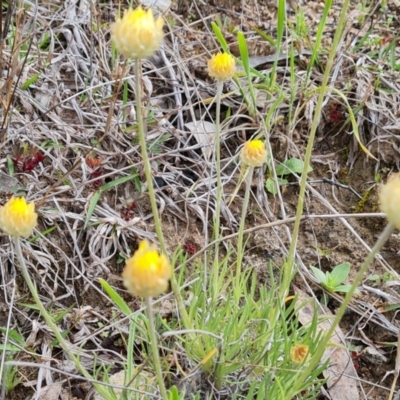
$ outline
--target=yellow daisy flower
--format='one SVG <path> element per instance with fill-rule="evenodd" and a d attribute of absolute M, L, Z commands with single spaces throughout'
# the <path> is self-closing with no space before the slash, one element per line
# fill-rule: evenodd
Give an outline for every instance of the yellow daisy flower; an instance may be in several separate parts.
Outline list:
<path fill-rule="evenodd" d="M 386 214 L 388 221 L 394 225 L 398 229 L 400 229 L 400 174 L 395 174 L 390 176 L 386 184 L 382 186 L 379 195 L 380 203 L 380 207 L 382 211 Z"/>
<path fill-rule="evenodd" d="M 168 282 L 172 273 L 172 269 L 165 255 L 158 253 L 154 246 L 149 245 L 148 241 L 145 240 L 140 243 L 139 248 L 130 259 L 127 260 L 122 276 L 124 283 L 124 285 L 134 296 L 149 297 L 157 296 L 166 291 L 168 287 Z"/>
<path fill-rule="evenodd" d="M 115 23 L 111 26 L 111 36 L 117 50 L 127 58 L 144 58 L 152 55 L 157 50 L 158 50 L 163 39 L 163 20 L 160 16 L 156 21 L 151 9 L 145 10 L 140 6 L 134 10 L 130 9 L 124 13 L 123 18 L 118 18 Z"/>
<path fill-rule="evenodd" d="M 27 237 L 31 235 L 35 226 L 37 225 L 37 218 L 38 216 L 35 211 L 35 207 L 33 202 L 27 204 L 24 197 L 13 197 L 2 207 L 0 207 L 0 228 L 7 234 L 16 237 Z"/>
<path fill-rule="evenodd" d="M 208 62 L 208 72 L 210 76 L 222 81 L 231 79 L 234 75 L 236 71 L 235 59 L 231 54 L 225 53 L 219 53 L 213 56 Z"/>

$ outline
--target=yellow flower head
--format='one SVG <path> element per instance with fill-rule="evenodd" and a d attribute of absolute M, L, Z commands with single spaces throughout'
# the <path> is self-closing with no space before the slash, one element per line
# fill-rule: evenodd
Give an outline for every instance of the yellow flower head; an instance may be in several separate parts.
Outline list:
<path fill-rule="evenodd" d="M 382 211 L 386 214 L 388 221 L 392 224 L 398 229 L 400 229 L 400 174 L 391 175 L 386 184 L 382 186 L 380 192 L 379 196 L 380 200 L 380 207 Z"/>
<path fill-rule="evenodd" d="M 123 19 L 118 18 L 115 23 L 110 27 L 112 38 L 117 50 L 127 58 L 142 58 L 150 56 L 159 48 L 163 37 L 163 20 L 160 16 L 156 21 L 151 9 L 145 10 L 140 6 L 134 10 L 130 9 L 124 13 Z"/>
<path fill-rule="evenodd" d="M 293 363 L 297 364 L 301 364 L 307 359 L 309 352 L 309 346 L 308 346 L 304 344 L 299 344 L 292 346 L 290 350 L 290 358 Z"/>
<path fill-rule="evenodd" d="M 33 202 L 27 204 L 24 197 L 16 198 L 12 197 L 4 206 L 0 207 L 0 228 L 7 234 L 16 237 L 27 237 L 31 235 L 35 226 L 37 225 L 37 216 Z"/>
<path fill-rule="evenodd" d="M 242 149 L 240 156 L 243 163 L 248 166 L 256 167 L 260 167 L 266 162 L 267 154 L 264 143 L 260 140 L 251 140 L 246 143 Z"/>
<path fill-rule="evenodd" d="M 168 286 L 168 281 L 170 278 L 172 273 L 172 269 L 165 255 L 159 254 L 153 245 L 151 247 L 146 239 L 140 243 L 139 248 L 134 254 L 126 263 L 125 268 L 122 274 L 124 285 L 133 295 L 145 297 L 150 297 L 157 296 L 167 290 Z"/>
<path fill-rule="evenodd" d="M 235 61 L 234 57 L 230 54 L 226 53 L 219 53 L 213 56 L 208 62 L 208 72 L 210 76 L 218 80 L 227 80 L 231 79 L 234 75 L 236 70 Z"/>

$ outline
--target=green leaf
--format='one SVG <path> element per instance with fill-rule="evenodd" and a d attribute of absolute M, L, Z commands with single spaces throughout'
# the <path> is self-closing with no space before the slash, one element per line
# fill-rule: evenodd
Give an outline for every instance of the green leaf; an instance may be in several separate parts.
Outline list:
<path fill-rule="evenodd" d="M 242 62 L 248 82 L 248 89 L 250 93 L 252 104 L 247 104 L 251 107 L 250 110 L 250 114 L 253 114 L 257 108 L 257 104 L 256 97 L 252 80 L 251 70 L 249 56 L 248 49 L 245 37 L 242 32 L 238 32 L 237 37 L 238 44 Z"/>
<path fill-rule="evenodd" d="M 283 163 L 276 167 L 276 172 L 277 176 L 281 176 L 291 174 Z"/>
<path fill-rule="evenodd" d="M 84 228 L 86 228 L 91 217 L 98 202 L 100 198 L 102 193 L 109 190 L 118 185 L 124 183 L 137 177 L 137 173 L 136 171 L 131 174 L 127 176 L 122 177 L 113 181 L 109 182 L 101 187 L 93 196 L 90 202 L 87 215 L 85 221 Z"/>
<path fill-rule="evenodd" d="M 377 274 L 371 274 L 367 279 L 368 280 L 372 280 L 370 281 L 378 282 L 378 284 L 381 280 L 381 275 Z"/>
<path fill-rule="evenodd" d="M 384 311 L 392 311 L 396 310 L 400 308 L 400 303 L 395 303 L 397 304 L 385 305 L 382 307 L 386 310 Z"/>
<path fill-rule="evenodd" d="M 44 33 L 43 36 L 42 40 L 38 43 L 38 47 L 43 50 L 44 50 L 48 47 L 50 43 L 50 39 L 51 37 L 49 33 Z"/>
<path fill-rule="evenodd" d="M 122 177 L 113 181 L 109 182 L 101 187 L 100 190 L 104 192 L 105 191 L 107 191 L 114 187 L 133 179 L 137 176 L 137 173 L 134 173 L 127 176 Z"/>
<path fill-rule="evenodd" d="M 339 90 L 334 88 L 329 88 L 333 91 L 339 95 L 343 100 L 346 105 L 349 116 L 348 119 L 350 119 L 351 123 L 352 123 L 353 133 L 358 143 L 361 148 L 367 155 L 375 160 L 377 160 L 363 144 L 361 140 L 358 128 L 358 124 L 355 118 L 355 116 L 346 96 L 346 95 Z"/>
<path fill-rule="evenodd" d="M 57 226 L 53 226 L 46 230 L 42 232 L 41 232 L 30 239 L 29 238 L 29 242 L 33 243 L 39 239 L 46 236 L 46 235 L 50 234 L 53 230 L 57 229 Z"/>
<path fill-rule="evenodd" d="M 327 284 L 327 277 L 324 272 L 320 270 L 320 269 L 313 266 L 310 266 L 311 270 L 313 271 L 314 275 L 321 284 Z"/>
<path fill-rule="evenodd" d="M 39 72 L 35 74 L 24 83 L 21 87 L 22 90 L 27 90 L 32 84 L 36 82 L 36 80 L 40 77 L 41 73 Z"/>
<path fill-rule="evenodd" d="M 294 158 L 290 158 L 292 159 L 287 160 L 286 164 L 287 168 L 294 172 L 299 174 L 303 172 L 304 168 L 304 161 L 299 159 Z M 307 169 L 307 173 L 309 173 L 313 171 L 312 167 L 309 165 Z"/>
<path fill-rule="evenodd" d="M 68 330 L 60 332 L 60 335 L 65 339 L 67 337 L 70 332 L 70 330 Z M 59 340 L 56 338 L 54 338 L 51 342 L 51 347 L 54 347 L 58 345 L 59 344 Z"/>
<path fill-rule="evenodd" d="M 275 47 L 277 46 L 277 43 L 275 39 L 271 36 L 267 34 L 261 30 L 256 27 L 253 27 L 254 30 L 265 40 L 271 45 Z"/>
<path fill-rule="evenodd" d="M 299 174 L 303 173 L 304 167 L 304 163 L 302 160 L 295 158 L 291 158 L 286 161 L 280 165 L 276 167 L 276 172 L 278 176 L 287 175 L 294 173 Z M 313 170 L 311 166 L 308 166 L 307 173 L 312 172 Z"/>
<path fill-rule="evenodd" d="M 334 292 L 341 292 L 346 293 L 350 290 L 351 286 L 352 285 L 339 285 L 334 288 Z M 356 289 L 355 293 L 359 293 L 359 290 Z"/>
<path fill-rule="evenodd" d="M 333 288 L 335 288 L 339 285 L 348 277 L 350 270 L 350 263 L 346 262 L 336 266 L 331 272 L 331 283 Z"/>
<path fill-rule="evenodd" d="M 0 355 L 2 351 L 13 352 L 17 352 L 21 350 L 20 348 L 11 344 L 5 344 L 7 345 L 1 344 L 0 345 Z"/>
<path fill-rule="evenodd" d="M 7 158 L 7 166 L 9 171 L 9 175 L 12 177 L 14 175 L 15 171 L 15 167 L 14 163 L 12 159 L 13 158 L 8 155 Z"/>
<path fill-rule="evenodd" d="M 334 286 L 332 277 L 329 271 L 325 272 L 325 282 L 322 283 L 322 284 L 327 290 L 332 291 L 333 291 L 335 286 Z"/>
<path fill-rule="evenodd" d="M 8 332 L 8 339 L 20 345 L 20 346 L 24 346 L 25 340 L 23 336 L 17 331 L 12 329 L 11 328 Z M 0 332 L 2 332 L 5 334 L 7 329 L 2 327 L 0 327 Z"/>
<path fill-rule="evenodd" d="M 123 97 L 122 101 L 124 106 L 128 103 L 129 90 L 128 85 L 128 81 L 126 81 L 124 82 L 123 91 Z"/>
<path fill-rule="evenodd" d="M 122 312 L 126 315 L 131 315 L 132 311 L 131 310 L 127 304 L 121 297 L 105 280 L 100 278 L 99 281 L 104 290 L 105 290 L 110 298 L 116 305 L 120 310 Z"/>
<path fill-rule="evenodd" d="M 19 303 L 17 304 L 21 306 L 21 307 L 25 307 L 31 310 L 40 311 L 39 307 L 35 304 L 29 303 Z"/>
<path fill-rule="evenodd" d="M 171 386 L 169 390 L 168 397 L 169 400 L 178 400 L 180 399 L 178 390 L 176 386 Z"/>
<path fill-rule="evenodd" d="M 222 33 L 218 25 L 214 22 L 212 22 L 211 25 L 214 32 L 221 46 L 224 51 L 229 53 L 229 46 L 228 46 L 223 34 Z"/>
<path fill-rule="evenodd" d="M 243 65 L 245 71 L 248 78 L 251 77 L 250 72 L 250 66 L 249 55 L 246 40 L 244 35 L 242 32 L 238 32 L 237 37 L 241 58 Z"/>
<path fill-rule="evenodd" d="M 278 193 L 276 183 L 275 185 L 275 181 L 271 178 L 268 178 L 265 184 L 266 190 L 270 193 L 274 195 L 276 195 Z"/>
<path fill-rule="evenodd" d="M 95 192 L 90 202 L 88 210 L 85 221 L 84 228 L 86 228 L 94 211 L 101 196 L 102 192 L 102 190 L 99 190 Z"/>
<path fill-rule="evenodd" d="M 268 178 L 265 184 L 266 190 L 270 193 L 274 195 L 276 195 L 278 192 L 278 188 L 273 178 Z M 278 182 L 279 186 L 284 185 L 288 183 L 288 179 L 278 178 Z"/>

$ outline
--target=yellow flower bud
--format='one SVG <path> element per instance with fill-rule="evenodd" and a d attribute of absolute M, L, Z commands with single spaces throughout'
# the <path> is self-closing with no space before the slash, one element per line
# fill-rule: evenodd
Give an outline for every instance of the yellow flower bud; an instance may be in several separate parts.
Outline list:
<path fill-rule="evenodd" d="M 234 75 L 236 70 L 235 61 L 234 57 L 227 53 L 219 53 L 213 56 L 208 62 L 208 72 L 210 76 L 218 80 L 227 80 L 231 79 Z"/>
<path fill-rule="evenodd" d="M 167 290 L 168 286 L 168 281 L 170 278 L 172 273 L 172 269 L 165 255 L 158 253 L 154 246 L 150 246 L 147 240 L 145 240 L 140 243 L 139 248 L 130 259 L 127 260 L 122 276 L 124 283 L 124 285 L 133 295 L 145 297 L 150 297 L 157 296 Z"/>
<path fill-rule="evenodd" d="M 265 163 L 267 158 L 267 154 L 264 143 L 260 140 L 251 140 L 246 143 L 242 149 L 240 156 L 242 162 L 246 165 L 254 167 L 260 167 Z"/>
<path fill-rule="evenodd" d="M 12 197 L 3 207 L 0 207 L 0 228 L 7 234 L 16 237 L 27 237 L 31 235 L 35 226 L 37 225 L 37 215 L 35 212 L 35 207 L 33 202 L 27 204 L 24 197 L 16 198 Z"/>
<path fill-rule="evenodd" d="M 160 16 L 156 21 L 151 9 L 145 10 L 140 6 L 134 10 L 130 9 L 124 13 L 123 19 L 118 18 L 115 23 L 110 27 L 112 38 L 117 50 L 127 58 L 143 58 L 151 55 L 158 50 L 163 39 L 163 20 Z"/>
<path fill-rule="evenodd" d="M 380 202 L 380 207 L 382 211 L 386 214 L 388 221 L 392 224 L 398 229 L 400 229 L 400 174 L 395 174 L 390 176 L 386 184 L 382 186 L 380 192 L 379 196 Z"/>
<path fill-rule="evenodd" d="M 308 346 L 304 344 L 298 344 L 296 345 L 291 347 L 290 352 L 290 358 L 293 363 L 297 364 L 301 364 L 305 361 L 308 356 L 309 352 L 309 346 Z"/>

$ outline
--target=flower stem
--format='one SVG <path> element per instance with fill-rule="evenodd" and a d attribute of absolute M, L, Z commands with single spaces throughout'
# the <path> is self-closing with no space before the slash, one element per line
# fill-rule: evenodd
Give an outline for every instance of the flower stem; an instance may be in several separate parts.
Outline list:
<path fill-rule="evenodd" d="M 152 308 L 152 300 L 150 296 L 145 299 L 146 303 L 146 312 L 149 324 L 150 345 L 151 347 L 154 365 L 157 379 L 161 395 L 164 400 L 168 400 L 168 397 L 163 378 L 158 349 L 157 344 L 157 340 L 155 332 L 154 318 Z"/>
<path fill-rule="evenodd" d="M 135 77 L 136 110 L 138 129 L 138 134 L 146 179 L 156 232 L 160 245 L 162 253 L 166 256 L 168 255 L 162 230 L 162 226 L 158 211 L 154 189 L 150 163 L 147 151 L 145 132 L 142 113 L 141 92 L 141 59 L 135 59 L 134 67 Z M 176 299 L 179 311 L 184 323 L 186 329 L 192 329 L 192 325 L 184 305 L 179 286 L 173 273 L 171 277 L 171 287 Z"/>
<path fill-rule="evenodd" d="M 311 359 L 307 366 L 294 383 L 290 392 L 285 395 L 285 399 L 288 400 L 294 398 L 298 389 L 307 379 L 311 374 L 317 364 L 320 360 L 335 330 L 343 316 L 359 284 L 362 280 L 370 265 L 379 251 L 390 236 L 394 228 L 392 224 L 388 224 L 364 261 L 342 303 L 329 329 L 323 337 Z"/>
<path fill-rule="evenodd" d="M 219 249 L 220 227 L 220 217 L 222 197 L 221 167 L 221 139 L 220 119 L 221 97 L 223 86 L 223 81 L 219 80 L 217 82 L 216 107 L 215 138 L 216 169 L 216 181 L 217 187 L 215 211 L 214 224 L 214 239 L 216 242 L 214 250 L 214 258 L 211 279 L 213 283 L 213 299 L 216 299 L 219 293 Z"/>
<path fill-rule="evenodd" d="M 165 243 L 162 231 L 162 227 L 157 207 L 150 163 L 147 150 L 144 125 L 143 121 L 141 97 L 141 81 L 142 77 L 141 72 L 141 59 L 135 59 L 135 82 L 136 104 L 136 112 L 138 128 L 138 133 L 145 174 L 153 216 L 157 236 L 163 253 L 167 254 Z"/>
<path fill-rule="evenodd" d="M 300 188 L 298 198 L 296 214 L 296 219 L 294 225 L 288 257 L 283 267 L 283 278 L 280 291 L 280 296 L 281 301 L 286 298 L 290 288 L 290 284 L 295 268 L 295 259 L 297 244 L 300 228 L 301 217 L 303 213 L 307 176 L 307 171 L 310 164 L 311 158 L 316 132 L 319 125 L 322 112 L 323 103 L 325 95 L 328 90 L 328 83 L 335 58 L 337 55 L 337 51 L 347 16 L 347 11 L 351 0 L 344 0 L 333 40 L 326 65 L 320 88 L 315 110 L 304 159 L 304 165 L 300 183 Z"/>
<path fill-rule="evenodd" d="M 245 193 L 239 229 L 238 236 L 237 256 L 236 269 L 236 274 L 235 278 L 236 282 L 235 286 L 236 298 L 237 302 L 239 300 L 241 292 L 240 291 L 240 284 L 241 280 L 240 278 L 241 274 L 243 257 L 244 253 L 243 248 L 243 235 L 245 223 L 249 201 L 251 184 L 254 170 L 254 167 L 249 166 L 247 171 L 244 170 L 243 173 L 247 173 Z"/>
<path fill-rule="evenodd" d="M 62 348 L 79 371 L 85 378 L 92 380 L 93 378 L 86 370 L 80 362 L 78 358 L 74 355 L 65 341 L 57 326 L 53 321 L 40 299 L 35 286 L 31 279 L 23 256 L 19 237 L 14 237 L 15 253 L 20 265 L 23 277 L 40 312 Z M 110 398 L 108 390 L 100 384 L 94 384 L 95 389 L 106 399 Z"/>

